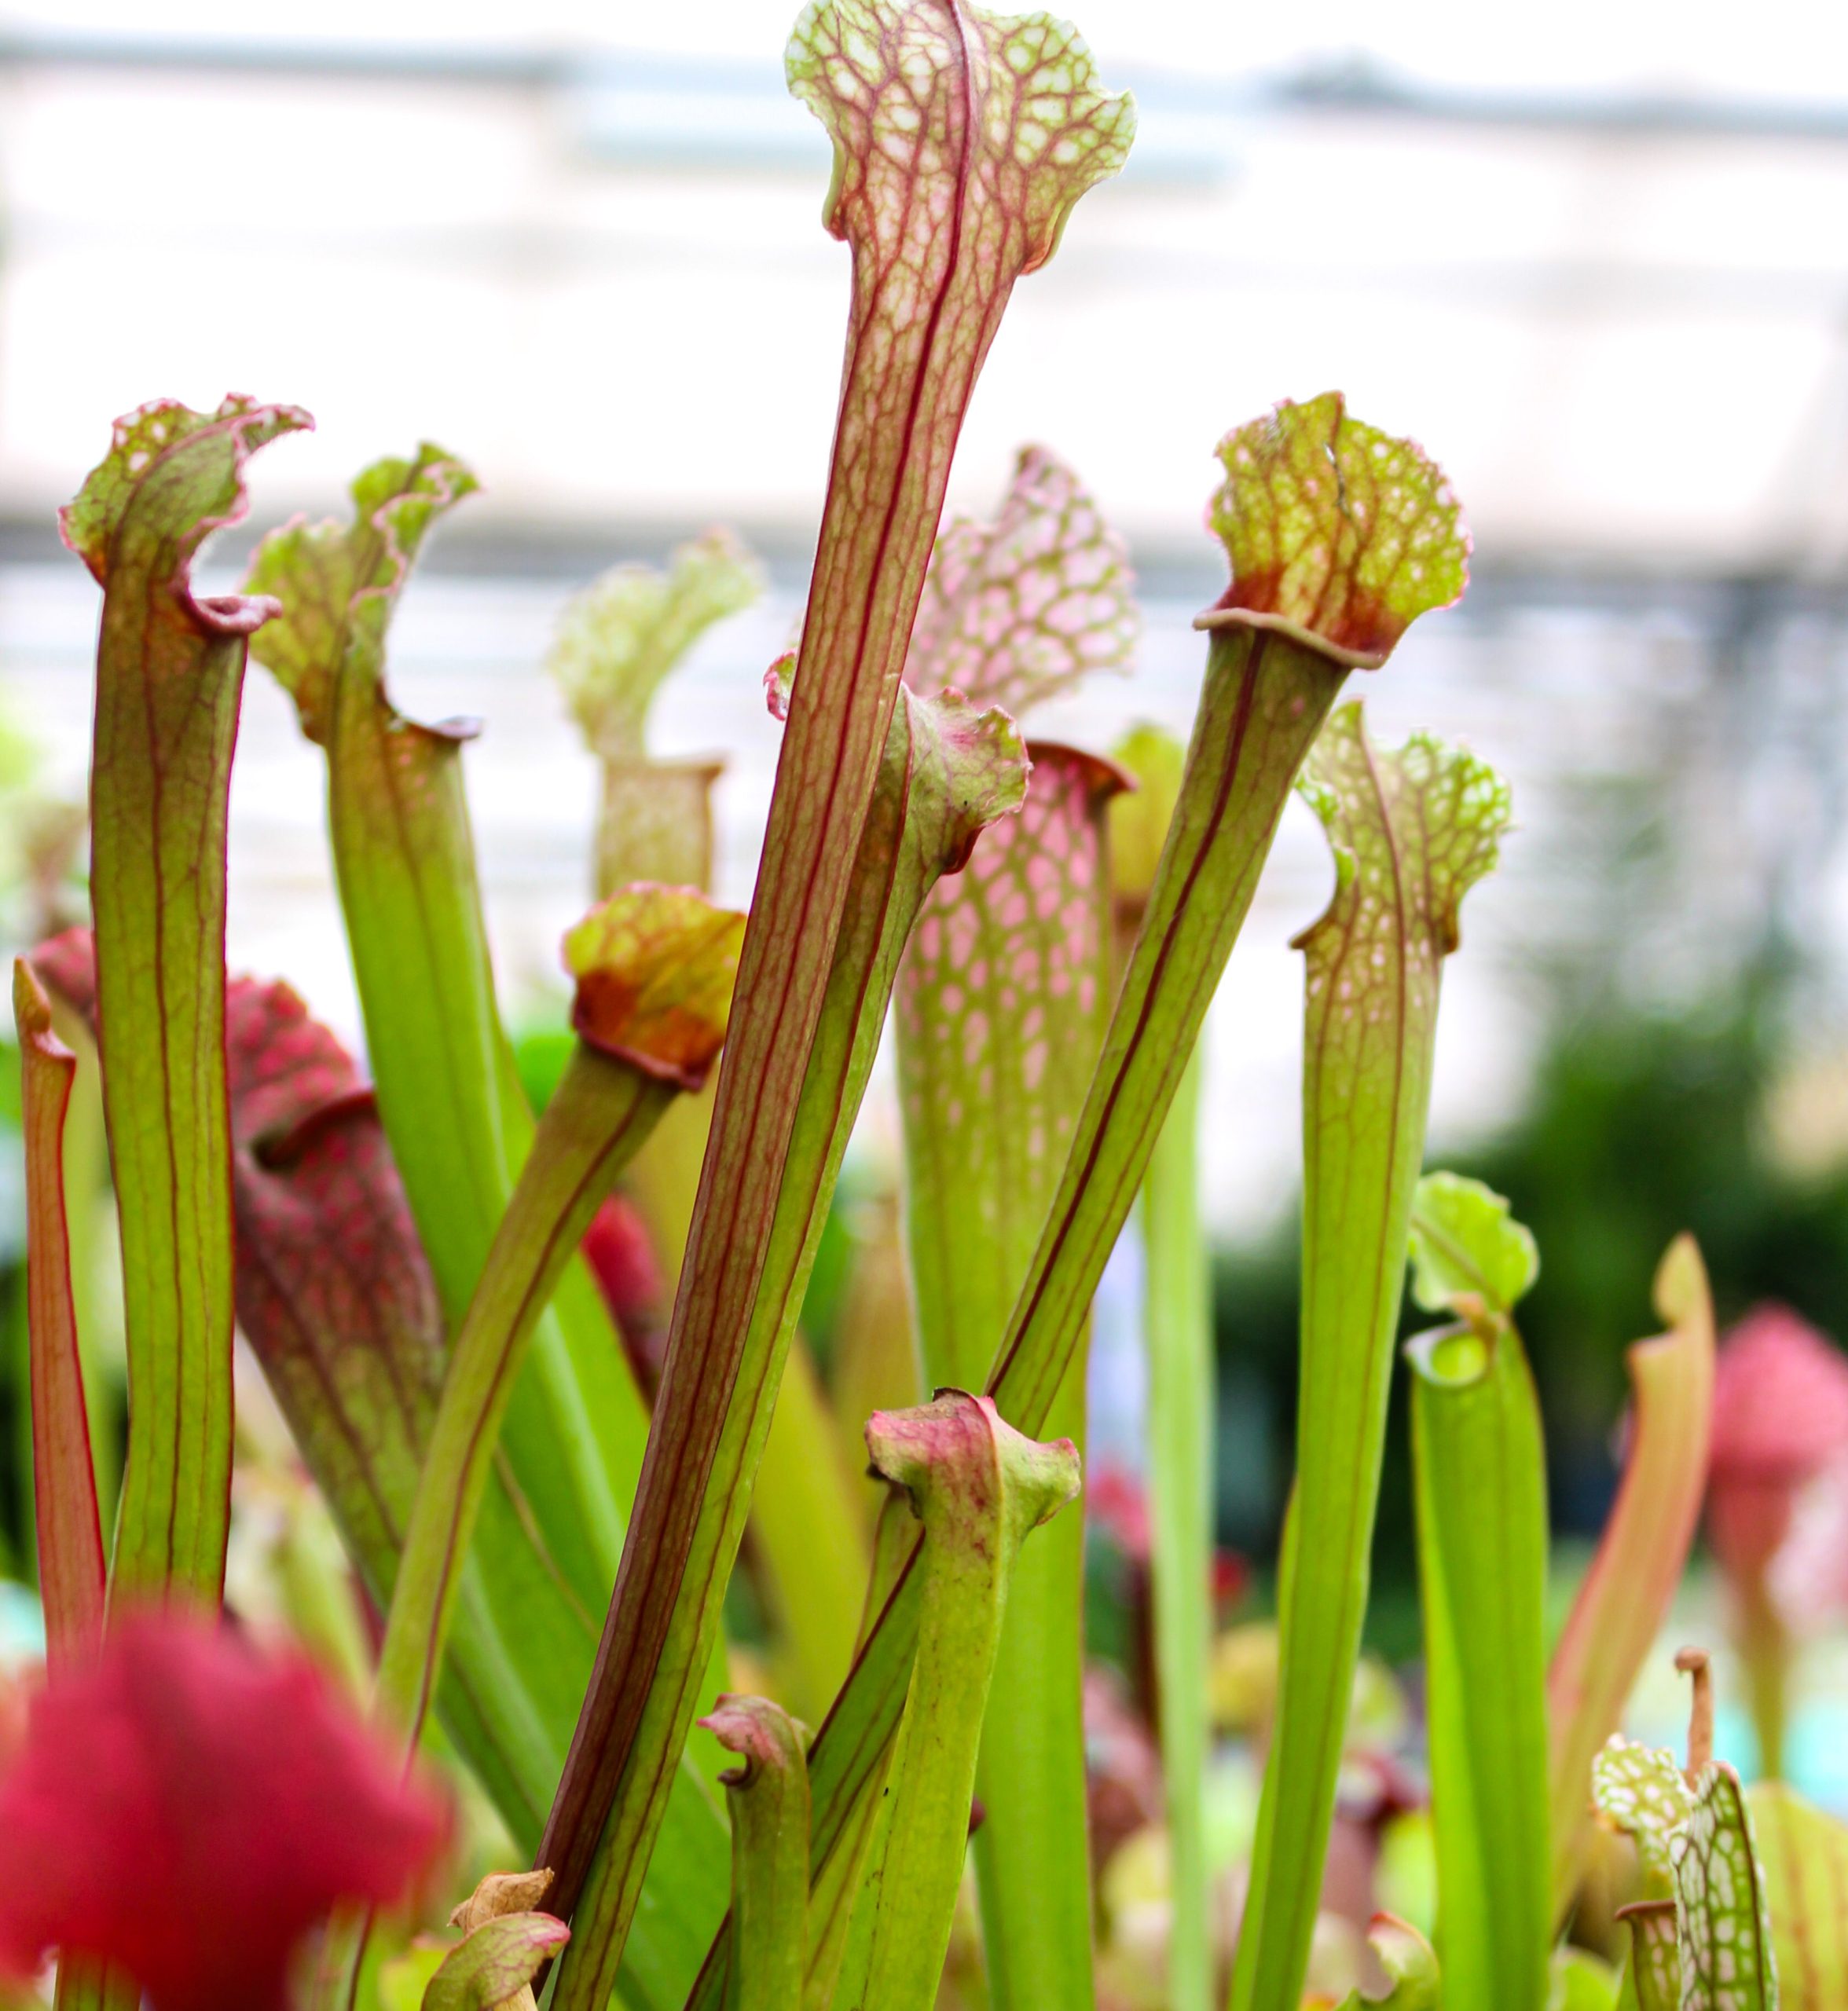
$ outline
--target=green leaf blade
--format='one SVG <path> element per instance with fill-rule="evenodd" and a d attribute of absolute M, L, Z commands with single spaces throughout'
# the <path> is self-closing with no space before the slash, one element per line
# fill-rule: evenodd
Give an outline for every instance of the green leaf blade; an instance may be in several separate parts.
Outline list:
<path fill-rule="evenodd" d="M 243 514 L 244 463 L 268 440 L 312 423 L 300 410 L 233 397 L 211 416 L 163 401 L 118 421 L 110 452 L 60 517 L 65 539 L 103 587 L 92 774 L 92 896 L 104 1038 L 104 1094 L 119 1200 L 131 1398 L 127 1459 L 116 1533 L 114 1584 L 123 1595 L 182 1589 L 215 1604 L 222 1592 L 229 1513 L 233 1302 L 229 1145 L 223 1056 L 226 813 L 248 638 L 277 612 L 264 598 L 196 599 L 190 586 L 190 563 L 205 537 Z"/>
<path fill-rule="evenodd" d="M 1476 1299 L 1489 1313 L 1506 1315 L 1531 1287 L 1539 1272 L 1538 1255 L 1531 1233 L 1511 1218 L 1509 1202 L 1478 1181 L 1441 1171 L 1423 1177 L 1414 1194 L 1410 1245 L 1415 1300 L 1427 1312 L 1464 1311 L 1460 1301 L 1465 1296 Z"/>
<path fill-rule="evenodd" d="M 1149 1471 L 1155 1652 L 1160 1705 L 1160 1736 L 1172 1872 L 1168 1980 L 1172 2011 L 1206 2011 L 1216 1969 L 1204 1803 L 1212 1744 L 1209 1683 L 1212 1633 L 1213 1427 L 1216 1410 L 1210 1270 L 1198 1203 L 1201 1066 L 1196 1054 L 1171 1107 L 1144 1182 L 1145 1341 L 1149 1364 Z"/>
<path fill-rule="evenodd" d="M 50 1000 L 27 961 L 14 965 L 13 1010 L 20 1042 L 27 1214 L 27 1301 L 35 1517 L 48 1669 L 53 1672 L 92 1650 L 101 1642 L 107 1584 L 72 1277 L 64 1170 L 63 1134 L 77 1061 L 53 1031 Z"/>
<path fill-rule="evenodd" d="M 866 1434 L 875 1469 L 906 1489 L 925 1529 L 919 1639 L 892 1782 L 891 1803 L 864 1991 L 849 1994 L 884 2011 L 933 2011 L 938 1990 L 963 1863 L 991 1672 L 999 1646 L 1018 1552 L 1028 1533 L 1051 1517 L 1079 1491 L 1080 1461 L 1069 1440 L 1043 1445 L 1026 1438 L 1002 1421 L 991 1399 L 946 1390 L 933 1403 L 906 1412 L 874 1413 Z"/>
<path fill-rule="evenodd" d="M 1059 1392 L 1104 1264 L 1138 1191 L 1213 992 L 1247 912 L 1291 786 L 1347 675 L 1348 665 L 1317 642 L 1282 632 L 1236 612 L 1201 618 L 1211 633 L 1206 679 L 1174 818 L 1050 1216 L 988 1383 L 1001 1412 L 1029 1432 L 1042 1429 Z M 897 1731 L 916 1638 L 919 1582 L 914 1553 L 897 1579 L 809 1756 L 815 1811 L 812 1908 L 817 1920 L 834 1917 L 856 1877 L 856 1852 Z M 722 2002 L 723 1958 L 708 1963 L 695 2004 L 709 2011 Z"/>
<path fill-rule="evenodd" d="M 1305 1167 L 1301 1368 L 1296 1492 L 1281 1595 L 1282 1670 L 1278 1718 L 1268 1757 L 1248 1908 L 1234 1969 L 1233 2011 L 1292 2011 L 1303 1985 L 1333 1811 L 1344 1715 L 1366 1611 L 1392 1356 L 1427 1111 L 1443 959 L 1457 946 L 1461 897 L 1493 866 L 1509 808 L 1505 784 L 1475 756 L 1417 734 L 1391 756 L 1369 745 L 1357 703 L 1335 712 L 1306 769 L 1304 791 L 1324 823 L 1337 861 L 1337 888 L 1326 914 L 1296 940 L 1306 956 Z"/>
<path fill-rule="evenodd" d="M 689 890 L 639 887 L 612 897 L 566 936 L 566 962 L 578 981 L 573 1016 L 581 1039 L 541 1120 L 471 1302 L 456 1337 L 401 1556 L 380 1663 L 377 1706 L 388 1726 L 414 1751 L 434 1686 L 450 1610 L 522 1359 L 544 1306 L 614 1181 L 679 1089 L 695 1087 L 721 1044 L 742 918 Z"/>
<path fill-rule="evenodd" d="M 705 1488 L 697 1504 L 682 1500 L 672 1520 L 632 1539 L 623 1568 L 641 1573 L 651 1545 L 686 1543 L 683 1584 L 720 1584 L 739 1541 L 774 1391 L 792 1334 L 835 1178 L 874 1058 L 900 958 L 921 904 L 940 875 L 962 864 L 985 824 L 1018 807 L 1026 785 L 1026 760 L 1012 723 L 998 710 L 977 714 L 954 694 L 930 701 L 906 694 L 893 716 L 814 1042 L 800 1089 L 788 1156 L 764 1246 L 752 1253 L 761 1269 L 738 1331 L 724 1336 L 735 1352 L 735 1386 L 757 1392 L 754 1402 L 720 1422 L 713 1411 L 714 1384 L 688 1375 L 664 1378 L 651 1443 L 651 1461 L 676 1462 L 710 1439 Z M 567 1895 L 596 1854 L 610 1869 L 593 1903 L 614 1925 L 593 1935 L 579 1903 L 576 1951 L 564 1967 L 603 1961 L 630 1909 L 653 1812 L 645 1798 L 624 1815 L 621 1839 L 596 1854 L 596 1808 L 618 1778 L 614 1756 L 628 1742 L 678 1745 L 691 1720 L 690 1679 L 717 1624 L 717 1599 L 706 1599 L 676 1628 L 664 1612 L 648 1614 L 646 1639 L 659 1641 L 652 1689 L 616 1683 L 622 1661 L 609 1645 L 623 1610 L 618 1599 L 606 1631 L 605 1681 L 587 1700 L 578 1740 L 579 1766 L 566 1775 L 544 1846 Z M 724 1066 L 731 1068 L 737 1036 L 735 1022 Z M 573 1988 L 600 1987 L 584 1974 Z"/>
<path fill-rule="evenodd" d="M 1109 941 L 1106 812 L 1124 778 L 1109 764 L 1067 747 L 1029 742 L 1033 770 L 1021 811 L 987 831 L 962 874 L 940 882 L 925 906 L 902 971 L 896 1013 L 906 1159 L 906 1211 L 918 1339 L 930 1386 L 966 1386 L 980 1381 L 1030 1262 L 1087 1086 L 1107 1018 Z M 1081 1519 L 1050 1529 L 1021 1560 L 996 1661 L 977 1785 L 987 1817 L 974 1841 L 988 1983 L 997 2007 L 1059 2002 L 1078 2011 L 1091 1999 L 1091 1881 L 1082 1704 L 1083 1564 Z M 1080 1344 L 1045 1429 L 1084 1441 L 1085 1347 Z"/>
<path fill-rule="evenodd" d="M 679 1672 L 712 1635 L 781 1367 L 783 1283 L 765 1271 L 866 826 L 899 696 L 900 676 L 964 411 L 1015 280 L 1050 257 L 1069 207 L 1127 149 L 1134 108 L 1095 90 L 1088 53 L 1072 32 L 1040 16 L 1004 20 L 961 5 L 899 6 L 887 0 L 818 0 L 798 20 L 786 65 L 792 89 L 822 118 L 836 148 L 826 222 L 853 247 L 854 294 L 827 500 L 738 997 L 672 1335 L 656 1432 L 574 1768 L 550 1830 L 561 1894 L 581 1928 L 559 1973 L 559 2011 L 603 2002 L 628 1928 L 660 1812 L 661 1756 L 684 1745 L 693 1705 Z M 694 1528 L 675 1496 L 684 1460 L 706 1478 L 711 1516 Z M 819 1191 L 798 1174 L 800 1209 L 827 1198 L 826 1167 Z M 746 1352 L 761 1307 L 763 1364 Z M 579 1904 L 594 1867 L 588 1919 Z"/>
<path fill-rule="evenodd" d="M 1543 1451 L 1538 1401 L 1517 1335 L 1499 1318 L 1486 1332 L 1443 1328 L 1411 1342 L 1413 1438 L 1439 1901 L 1437 1944 L 1446 1988 L 1460 2004 L 1492 2003 L 1502 2011 L 1546 2011 L 1551 1945 L 1544 1626 L 1547 1534 Z"/>
<path fill-rule="evenodd" d="M 1216 1963 L 1204 1803 L 1212 1734 L 1208 1685 L 1212 1613 L 1205 1591 L 1212 1577 L 1213 1432 L 1216 1408 L 1209 1265 L 1200 1208 L 1198 1150 L 1202 1068 L 1197 1052 L 1180 1083 L 1145 1175 L 1141 1203 L 1144 1249 L 1143 1337 L 1148 1374 L 1148 1485 L 1150 1507 L 1153 1621 L 1172 1896 L 1167 1973 L 1172 2011 L 1205 2011 L 1212 1995 Z M 1111 804 L 1111 869 L 1119 931 L 1132 937 L 1145 907 L 1183 779 L 1184 750 L 1157 728 L 1136 728 L 1115 751 L 1138 786 Z"/>
<path fill-rule="evenodd" d="M 779 1706 L 763 1698 L 726 1695 L 700 1723 L 742 1762 L 723 1776 L 732 1815 L 732 1920 L 734 1970 L 739 1980 L 736 2011 L 796 2011 L 801 2003 L 808 1955 L 808 1867 L 810 1800 L 801 1728 Z"/>

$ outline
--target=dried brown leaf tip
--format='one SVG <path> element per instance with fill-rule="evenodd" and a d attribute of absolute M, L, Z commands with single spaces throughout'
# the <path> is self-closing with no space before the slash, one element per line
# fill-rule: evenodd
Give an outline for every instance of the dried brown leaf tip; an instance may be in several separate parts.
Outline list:
<path fill-rule="evenodd" d="M 480 1881 L 471 1896 L 453 1910 L 449 1924 L 468 1933 L 489 1921 L 537 1909 L 553 1883 L 554 1874 L 549 1868 L 542 1867 L 525 1872 L 489 1874 Z"/>
<path fill-rule="evenodd" d="M 1441 471 L 1415 445 L 1349 418 L 1341 394 L 1333 391 L 1302 404 L 1284 401 L 1268 416 L 1228 434 L 1218 449 L 1226 475 L 1209 506 L 1208 524 L 1226 546 L 1234 578 L 1206 625 L 1234 616 L 1291 631 L 1360 668 L 1377 668 L 1418 614 L 1455 603 L 1466 586 L 1470 543 L 1458 502 Z"/>
<path fill-rule="evenodd" d="M 535 2011 L 532 1980 L 571 1939 L 566 1923 L 536 1909 L 554 1882 L 552 1870 L 542 1868 L 526 1873 L 488 1874 L 450 1917 L 450 1925 L 463 1929 L 464 1939 L 450 1951 L 430 1981 L 423 1998 L 424 2011 Z"/>
<path fill-rule="evenodd" d="M 572 1024 L 581 1040 L 649 1075 L 687 1089 L 698 1089 L 724 1042 L 746 918 L 742 914 L 717 907 L 697 889 L 638 885 L 619 890 L 566 935 L 564 944 L 565 967 L 577 982 Z"/>
<path fill-rule="evenodd" d="M 50 1059 L 66 1062 L 73 1059 L 72 1051 L 57 1037 L 53 1027 L 50 1000 L 33 965 L 25 958 L 15 958 L 13 998 L 16 1027 L 22 1044 L 38 1049 Z"/>

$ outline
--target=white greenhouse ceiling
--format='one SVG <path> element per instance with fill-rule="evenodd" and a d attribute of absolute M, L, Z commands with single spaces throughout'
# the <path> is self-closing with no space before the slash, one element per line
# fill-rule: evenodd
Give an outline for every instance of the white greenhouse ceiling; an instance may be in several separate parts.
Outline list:
<path fill-rule="evenodd" d="M 996 493 L 1022 439 L 1057 447 L 1146 552 L 1194 550 L 1217 435 L 1278 398 L 1342 386 L 1363 417 L 1421 438 L 1453 474 L 1486 558 L 1604 570 L 1839 577 L 1848 570 L 1848 13 L 1788 2 L 1744 12 L 1568 5 L 1535 18 L 1431 5 L 1254 11 L 1174 0 L 1073 0 L 1107 81 L 1134 86 L 1142 126 L 1131 170 L 1080 205 L 1054 265 L 1021 285 L 971 412 L 955 487 L 970 506 Z M 158 394 L 206 403 L 232 387 L 307 405 L 321 432 L 266 456 L 257 479 L 259 515 L 331 504 L 346 475 L 376 454 L 433 436 L 475 463 L 486 485 L 477 522 L 533 531 L 685 525 L 719 516 L 799 543 L 818 511 L 842 343 L 848 257 L 819 227 L 826 147 L 780 86 L 786 9 L 760 0 L 663 9 L 534 0 L 517 13 L 410 4 L 168 4 L 156 37 L 132 0 L 43 0 L 0 13 L 0 518 L 36 525 L 97 456 L 114 412 Z"/>

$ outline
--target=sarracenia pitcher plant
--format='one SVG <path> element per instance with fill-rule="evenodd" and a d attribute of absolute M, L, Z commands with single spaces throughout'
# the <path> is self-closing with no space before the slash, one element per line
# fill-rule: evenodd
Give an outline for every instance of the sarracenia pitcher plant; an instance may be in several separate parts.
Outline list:
<path fill-rule="evenodd" d="M 1479 755 L 1425 733 L 1386 748 L 1351 686 L 1457 600 L 1468 535 L 1443 474 L 1417 447 L 1362 423 L 1330 392 L 1234 426 L 1207 514 L 1228 566 L 1196 626 L 1201 676 L 1186 747 L 1142 727 L 1109 751 L 1032 737 L 1035 712 L 1087 680 L 1131 673 L 1141 631 L 1127 546 L 1055 452 L 1025 449 L 993 521 L 939 527 L 962 418 L 1016 284 L 1056 253 L 1080 198 L 1123 164 L 1135 108 L 1064 23 L 964 0 L 815 0 L 788 51 L 790 86 L 834 148 L 825 227 L 849 247 L 846 349 L 826 498 L 797 646 L 765 679 L 783 723 L 755 891 L 746 914 L 711 899 L 714 765 L 651 749 L 655 693 L 704 632 L 761 585 L 735 538 L 713 533 L 665 572 L 619 567 L 570 603 L 550 665 L 600 768 L 593 905 L 561 949 L 571 1009 L 556 1081 L 534 1098 L 501 1016 L 465 783 L 473 725 L 406 716 L 390 697 L 390 625 L 425 539 L 475 486 L 469 469 L 428 444 L 357 476 L 350 515 L 291 524 L 259 545 L 240 593 L 197 594 L 203 541 L 244 513 L 251 459 L 306 413 L 233 397 L 215 413 L 156 401 L 120 420 L 63 529 L 101 589 L 91 800 L 91 923 L 38 945 L 15 973 L 27 1204 L 31 1446 L 48 1671 L 0 1784 L 0 1966 L 23 2002 L 160 2011 L 1294 2011 L 1304 2002 L 1545 2011 L 1553 2005 L 1800 2010 L 1848 2003 L 1848 1833 L 1780 1788 L 1743 1789 L 1712 1757 L 1704 1659 L 1686 1766 L 1615 1736 L 1686 1561 L 1707 1478 L 1714 1324 L 1698 1251 L 1685 1237 L 1661 1258 L 1665 1332 L 1638 1344 L 1621 1490 L 1550 1660 L 1544 1625 L 1546 1501 L 1541 1419 L 1516 1321 L 1540 1258 L 1509 1203 L 1423 1166 L 1447 961 L 1461 951 L 1463 904 L 1498 862 L 1509 792 Z M 1235 1125 L 1196 1051 L 1292 792 L 1322 822 L 1333 892 L 1296 940 L 1304 958 L 1300 1399 L 1262 1782 L 1249 1861 L 1228 1866 L 1209 1820 L 1213 1336 L 1198 1141 Z M 1146 1259 L 1150 1692 L 1160 1760 L 1163 1932 L 1136 1981 L 1102 1946 L 1087 1731 L 1083 1491 L 1092 1298 L 1126 1234 Z M 1366 1617 L 1389 1390 L 1410 1387 L 1427 1697 L 1434 1909 L 1423 1922 L 1382 1918 L 1345 1980 L 1318 1969 L 1326 1870 Z M 226 976 L 226 791 L 253 656 L 324 764 L 327 823 L 365 1035 L 363 1066 L 284 983 Z M 343 1555 L 296 1560 L 298 1632 L 341 1647 L 346 1686 L 227 1625 L 240 1332 Z M 100 1491 L 67 1207 L 67 1108 L 98 1071 L 121 1244 L 128 1438 L 119 1502 Z M 889 1017 L 903 1206 L 823 1361 L 798 1326 Z M 1634 1839 L 1628 1950 L 1567 1946 L 1593 1860 Z M 742 1567 L 765 1624 L 749 1643 L 727 1604 Z M 1401 1359 L 1408 1265 L 1417 1304 L 1443 1321 Z"/>

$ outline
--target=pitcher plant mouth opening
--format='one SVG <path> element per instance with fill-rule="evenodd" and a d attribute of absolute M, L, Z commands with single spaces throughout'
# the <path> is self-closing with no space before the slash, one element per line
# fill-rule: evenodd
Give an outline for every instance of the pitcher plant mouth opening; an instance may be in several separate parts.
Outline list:
<path fill-rule="evenodd" d="M 495 943 L 469 789 L 493 724 L 401 710 L 400 611 L 475 471 L 444 445 L 387 452 L 332 516 L 260 510 L 240 590 L 196 592 L 205 540 L 243 519 L 302 408 L 232 397 L 120 419 L 59 518 L 98 592 L 88 820 L 75 812 L 15 969 L 19 1234 L 0 1178 L 0 1574 L 30 1584 L 45 1665 L 0 1669 L 0 1993 L 44 2011 L 1840 2011 L 1848 2003 L 1848 1827 L 1776 1778 L 1813 1616 L 1847 1594 L 1848 1361 L 1779 1306 L 1758 1306 L 1716 1344 L 1714 1309 L 1750 1302 L 1722 1235 L 1717 1288 L 1692 1236 L 1615 1206 L 1576 1247 L 1528 1162 L 1430 1164 L 1432 1086 L 1481 1031 L 1451 968 L 1534 960 L 1536 878 L 1490 882 L 1514 826 L 1503 775 L 1461 740 L 1375 732 L 1379 705 L 1461 706 L 1407 632 L 1464 595 L 1472 535 L 1443 469 L 1342 394 L 1283 400 L 1215 448 L 1204 531 L 1226 584 L 1189 628 L 1156 595 L 1146 637 L 1119 463 L 1093 489 L 1056 442 L 1024 445 L 984 513 L 945 515 L 965 419 L 1019 284 L 1003 402 L 1086 345 L 1116 368 L 1069 286 L 1114 284 L 1135 119 L 1076 30 L 970 0 L 810 0 L 784 55 L 833 156 L 823 229 L 845 247 L 843 361 L 799 619 L 735 532 L 694 527 L 661 566 L 620 562 L 566 594 L 542 654 L 587 821 L 549 1004 Z M 317 782 L 355 1009 L 352 1038 L 285 981 L 243 973 L 230 792 L 248 664 L 293 708 L 295 773 Z M 1301 962 L 1300 1260 L 1285 1286 L 1223 1248 L 1229 1156 L 1267 1107 L 1252 1090 L 1262 1009 L 1206 1024 L 1248 918 L 1288 913 Z M 1562 1394 L 1559 1309 L 1652 1285 L 1660 1330 L 1627 1355 L 1627 1416 L 1586 1372 Z M 775 740 L 760 853 L 735 842 L 725 749 Z M 1615 1489 L 1586 1562 L 1553 1534 L 1590 1492 L 1574 1437 L 1617 1445 Z M 1287 1430 L 1274 1556 L 1225 1548 Z M 1326 840 L 1318 901 L 1298 864 L 1260 884 L 1293 797 Z M 1680 1755 L 1630 1736 L 1674 1668 L 1689 1679 Z M 440 622 L 411 637 L 420 688 L 467 668 Z M 734 328 L 782 312 L 762 256 L 739 272 Z M 1402 1497 L 1415 1617 L 1376 1553 Z M 1725 1602 L 1680 1603 L 1703 1515 Z M 1177 643 L 1197 666 L 1190 728 L 1174 731 Z M 261 327 L 244 275 L 221 273 L 229 324 Z M 1370 715 L 1348 682 L 1399 661 Z"/>

